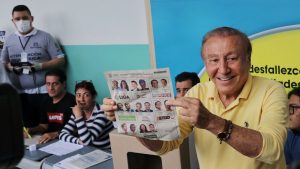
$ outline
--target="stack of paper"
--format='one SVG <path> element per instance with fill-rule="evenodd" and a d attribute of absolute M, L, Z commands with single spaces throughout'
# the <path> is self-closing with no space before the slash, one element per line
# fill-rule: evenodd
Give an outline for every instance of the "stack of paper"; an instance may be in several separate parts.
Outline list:
<path fill-rule="evenodd" d="M 62 141 L 61 140 L 54 143 L 50 144 L 49 145 L 39 149 L 41 151 L 48 152 L 46 153 L 57 155 L 59 156 L 67 154 L 82 148 L 84 146 L 80 145 L 71 143 Z"/>
<path fill-rule="evenodd" d="M 100 150 L 95 150 L 91 152 L 83 155 L 78 154 L 65 159 L 55 164 L 54 164 L 53 168 L 56 169 L 85 169 L 92 166 L 100 163 L 112 158 L 111 154 L 104 152 Z"/>

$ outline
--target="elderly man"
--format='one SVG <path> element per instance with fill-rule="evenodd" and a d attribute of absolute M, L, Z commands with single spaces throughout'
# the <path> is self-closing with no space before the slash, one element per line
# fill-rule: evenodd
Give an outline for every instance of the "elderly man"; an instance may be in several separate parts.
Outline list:
<path fill-rule="evenodd" d="M 239 169 L 286 169 L 283 151 L 283 147 L 287 134 L 286 126 L 288 117 L 287 100 L 286 94 L 284 88 L 280 83 L 260 77 L 251 76 L 249 72 L 251 64 L 251 43 L 245 34 L 235 29 L 227 27 L 222 27 L 213 30 L 204 37 L 202 44 L 202 58 L 211 81 L 198 84 L 188 91 L 187 96 L 168 101 L 169 105 L 178 107 L 179 124 L 181 135 L 179 139 L 167 142 L 156 140 L 156 141 L 139 138 L 139 141 L 148 148 L 160 154 L 165 153 L 179 147 L 183 140 L 194 128 L 195 134 L 195 141 L 199 163 L 203 169 L 218 169 L 222 168 Z M 108 117 L 114 119 L 115 102 L 110 99 L 104 99 L 104 103 L 103 107 Z"/>

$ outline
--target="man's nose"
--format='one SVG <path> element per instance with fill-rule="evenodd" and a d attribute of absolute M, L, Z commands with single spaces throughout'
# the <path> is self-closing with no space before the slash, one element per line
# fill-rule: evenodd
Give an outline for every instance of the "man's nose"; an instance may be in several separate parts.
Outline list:
<path fill-rule="evenodd" d="M 184 97 L 185 93 L 183 90 L 181 92 L 180 90 L 177 94 L 177 97 Z"/>
<path fill-rule="evenodd" d="M 221 60 L 223 61 L 220 61 L 219 66 L 219 71 L 218 69 L 219 73 L 223 74 L 227 74 L 230 70 L 229 69 L 228 64 L 225 60 Z"/>

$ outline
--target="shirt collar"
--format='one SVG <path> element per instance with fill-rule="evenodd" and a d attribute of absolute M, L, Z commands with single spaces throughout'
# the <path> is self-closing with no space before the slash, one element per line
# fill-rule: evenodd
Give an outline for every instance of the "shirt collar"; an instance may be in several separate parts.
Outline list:
<path fill-rule="evenodd" d="M 249 74 L 248 78 L 239 96 L 238 97 L 238 98 L 242 98 L 247 99 L 250 93 L 252 86 L 253 80 L 253 76 L 252 76 Z"/>
<path fill-rule="evenodd" d="M 18 36 L 22 37 L 26 37 L 34 35 L 37 33 L 37 29 L 36 28 L 32 28 L 34 29 L 29 33 L 25 35 L 23 35 L 19 32 L 17 31 L 14 33 Z"/>

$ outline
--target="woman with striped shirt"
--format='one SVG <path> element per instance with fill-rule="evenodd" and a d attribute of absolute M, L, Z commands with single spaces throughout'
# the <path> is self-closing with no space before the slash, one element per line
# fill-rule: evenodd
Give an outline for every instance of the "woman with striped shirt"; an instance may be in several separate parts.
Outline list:
<path fill-rule="evenodd" d="M 76 100 L 76 105 L 72 108 L 73 112 L 69 121 L 64 127 L 59 135 L 59 139 L 68 142 L 85 145 L 89 145 L 97 147 L 103 149 L 110 149 L 109 133 L 113 128 L 112 122 L 108 120 L 104 114 L 104 112 L 100 110 L 100 106 L 96 102 L 95 100 L 97 93 L 92 83 L 88 81 L 83 81 L 76 84 L 75 88 Z"/>

